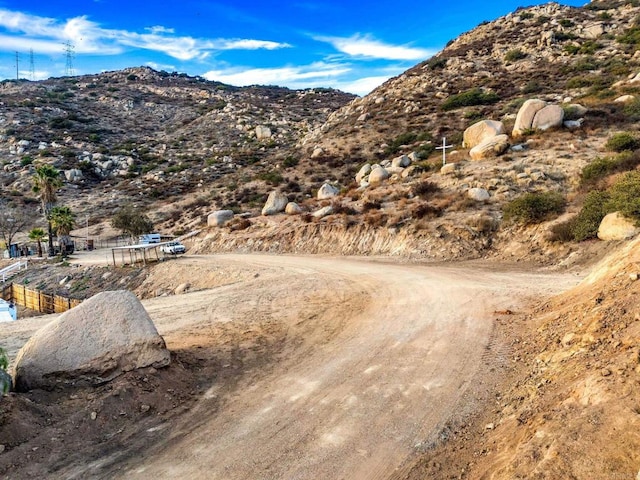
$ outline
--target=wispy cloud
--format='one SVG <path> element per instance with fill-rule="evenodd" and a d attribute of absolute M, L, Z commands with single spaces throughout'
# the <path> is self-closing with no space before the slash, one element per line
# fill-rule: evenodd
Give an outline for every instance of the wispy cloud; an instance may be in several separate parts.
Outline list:
<path fill-rule="evenodd" d="M 76 53 L 82 54 L 91 53 L 98 53 L 102 55 L 113 55 L 121 53 L 127 48 L 136 48 L 160 52 L 180 60 L 204 59 L 212 53 L 224 50 L 248 50 L 289 48 L 290 44 L 254 39 L 210 39 L 176 35 L 172 28 L 157 25 L 147 28 L 145 33 L 141 33 L 115 29 L 106 29 L 84 16 L 80 16 L 62 20 L 36 16 L 0 8 L 0 49 L 11 51 L 19 47 L 32 48 L 39 53 L 47 53 L 60 52 L 62 43 L 69 42 L 73 44 Z M 22 35 L 18 37 L 10 34 L 14 32 Z"/>
<path fill-rule="evenodd" d="M 361 57 L 375 59 L 398 60 L 422 60 L 434 55 L 435 51 L 403 45 L 390 45 L 374 39 L 367 35 L 356 35 L 349 37 L 328 37 L 320 36 L 314 37 L 315 40 L 331 44 L 336 50 L 353 57 Z"/>
<path fill-rule="evenodd" d="M 208 79 L 239 86 L 272 84 L 286 86 L 293 88 L 302 88 L 311 84 L 316 80 L 320 84 L 328 84 L 327 80 L 344 75 L 350 72 L 350 67 L 346 65 L 333 65 L 320 62 L 304 66 L 290 66 L 278 68 L 240 68 L 236 67 L 227 69 L 213 70 L 206 73 L 202 76 Z"/>

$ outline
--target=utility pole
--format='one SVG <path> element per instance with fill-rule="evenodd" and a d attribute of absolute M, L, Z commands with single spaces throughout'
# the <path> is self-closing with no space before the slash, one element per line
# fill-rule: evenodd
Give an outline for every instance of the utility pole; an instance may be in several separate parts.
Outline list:
<path fill-rule="evenodd" d="M 19 80 L 19 53 L 17 50 L 15 53 L 16 75 L 16 80 Z"/>
<path fill-rule="evenodd" d="M 33 49 L 30 49 L 30 79 L 31 81 L 35 81 L 35 69 L 34 54 Z"/>
<path fill-rule="evenodd" d="M 74 74 L 73 62 L 74 54 L 74 48 L 73 44 L 69 41 L 64 44 L 65 46 L 64 50 L 66 55 L 66 61 L 65 76 L 73 76 Z"/>

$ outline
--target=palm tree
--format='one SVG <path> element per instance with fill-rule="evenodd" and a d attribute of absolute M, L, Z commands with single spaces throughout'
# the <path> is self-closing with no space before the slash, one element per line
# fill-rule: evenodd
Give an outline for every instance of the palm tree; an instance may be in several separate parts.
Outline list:
<path fill-rule="evenodd" d="M 29 239 L 37 242 L 38 252 L 38 256 L 42 258 L 42 248 L 41 241 L 47 237 L 47 233 L 41 228 L 33 228 L 28 235 Z"/>
<path fill-rule="evenodd" d="M 51 225 L 49 221 L 49 213 L 56 200 L 56 192 L 62 185 L 62 181 L 60 177 L 60 171 L 51 165 L 46 164 L 36 167 L 33 179 L 33 191 L 38 194 L 41 202 L 43 216 L 47 222 L 48 226 L 48 245 L 49 255 L 54 256 Z"/>
<path fill-rule="evenodd" d="M 68 206 L 57 206 L 52 208 L 51 209 L 49 215 L 49 221 L 52 228 L 56 233 L 61 250 L 63 253 L 67 251 L 67 246 L 71 245 L 72 243 L 69 235 L 75 224 L 75 215 Z"/>

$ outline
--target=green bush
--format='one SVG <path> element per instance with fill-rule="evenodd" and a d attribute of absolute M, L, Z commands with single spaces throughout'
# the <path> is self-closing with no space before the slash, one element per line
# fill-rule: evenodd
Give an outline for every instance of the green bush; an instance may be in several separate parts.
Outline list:
<path fill-rule="evenodd" d="M 624 107 L 623 112 L 630 120 L 635 121 L 640 120 L 640 99 L 636 99 L 632 101 L 627 103 L 626 103 Z"/>
<path fill-rule="evenodd" d="M 505 221 L 525 224 L 536 224 L 550 219 L 560 214 L 564 211 L 566 204 L 565 198 L 560 194 L 556 192 L 542 192 L 538 193 L 528 193 L 521 196 L 508 203 L 504 208 L 503 212 Z"/>
<path fill-rule="evenodd" d="M 624 44 L 631 45 L 635 46 L 640 45 L 640 26 L 634 26 L 627 30 L 621 35 L 616 38 L 617 42 Z"/>
<path fill-rule="evenodd" d="M 433 57 L 427 61 L 427 66 L 432 70 L 440 69 L 444 69 L 447 64 L 447 60 L 448 59 L 444 58 Z"/>
<path fill-rule="evenodd" d="M 280 185 L 284 180 L 283 176 L 279 172 L 271 171 L 272 172 L 267 172 L 259 174 L 257 178 L 264 181 L 268 184 L 274 186 Z"/>
<path fill-rule="evenodd" d="M 466 106 L 485 105 L 496 103 L 501 98 L 494 92 L 485 92 L 479 88 L 475 88 L 470 90 L 451 96 L 445 100 L 442 106 L 442 110 L 447 111 Z"/>
<path fill-rule="evenodd" d="M 636 168 L 640 163 L 640 154 L 628 151 L 624 151 L 614 157 L 597 158 L 583 168 L 580 177 L 580 183 L 581 187 L 593 186 L 598 181 L 613 173 L 629 171 Z"/>
<path fill-rule="evenodd" d="M 590 185 L 605 177 L 616 170 L 616 162 L 614 158 L 610 157 L 605 157 L 603 158 L 597 157 L 583 168 L 580 177 L 580 182 L 581 186 Z"/>
<path fill-rule="evenodd" d="M 613 135 L 607 142 L 605 146 L 609 151 L 618 152 L 622 152 L 626 150 L 632 151 L 640 148 L 640 140 L 634 135 L 628 132 L 620 132 Z"/>
<path fill-rule="evenodd" d="M 571 224 L 571 230 L 573 239 L 577 241 L 581 241 L 593 238 L 596 238 L 598 229 L 601 222 L 604 217 L 608 212 L 606 205 L 610 198 L 608 192 L 598 191 L 592 191 L 586 196 L 584 204 L 577 216 L 572 219 Z"/>
<path fill-rule="evenodd" d="M 518 60 L 520 60 L 527 57 L 526 53 L 519 49 L 513 49 L 508 51 L 505 55 L 505 61 L 510 62 L 514 62 Z"/>
<path fill-rule="evenodd" d="M 633 171 L 626 174 L 608 190 L 609 198 L 605 205 L 607 212 L 612 212 L 617 211 L 621 212 L 624 216 L 634 220 L 638 224 L 640 224 L 640 171 Z"/>

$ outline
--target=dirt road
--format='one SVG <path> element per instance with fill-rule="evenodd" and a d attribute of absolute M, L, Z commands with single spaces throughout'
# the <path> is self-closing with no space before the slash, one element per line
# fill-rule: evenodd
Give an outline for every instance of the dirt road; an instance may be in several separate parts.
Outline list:
<path fill-rule="evenodd" d="M 147 300 L 145 305 L 171 349 L 208 346 L 207 333 L 215 324 L 233 325 L 249 337 L 271 325 L 271 342 L 278 347 L 267 365 L 244 374 L 230 391 L 214 382 L 204 393 L 195 408 L 174 424 L 154 429 L 152 447 L 123 462 L 115 460 L 107 476 L 125 478 L 276 479 L 388 479 L 411 453 L 429 444 L 445 422 L 460 409 L 469 408 L 474 395 L 464 395 L 483 379 L 483 355 L 491 348 L 494 311 L 518 309 L 523 298 L 551 295 L 578 283 L 575 276 L 486 271 L 472 266 L 411 266 L 339 258 L 227 255 L 184 258 L 174 264 L 187 273 L 209 265 L 232 269 L 241 267 L 257 274 L 220 288 Z M 104 459 L 72 470 L 79 477 L 95 473 L 109 461 Z"/>

